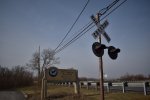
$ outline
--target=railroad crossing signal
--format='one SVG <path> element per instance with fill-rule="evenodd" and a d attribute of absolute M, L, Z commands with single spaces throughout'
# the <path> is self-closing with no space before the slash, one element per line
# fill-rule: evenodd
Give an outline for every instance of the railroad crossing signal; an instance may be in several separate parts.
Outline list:
<path fill-rule="evenodd" d="M 93 14 L 91 17 L 92 21 L 95 23 L 98 29 L 93 33 L 92 34 L 92 35 L 96 40 L 98 37 L 99 41 L 100 42 L 97 42 L 93 43 L 92 48 L 94 54 L 98 57 L 99 57 L 99 61 L 100 75 L 100 88 L 101 100 L 104 100 L 104 87 L 103 82 L 104 84 L 103 80 L 104 82 L 103 75 L 103 61 L 102 57 L 104 53 L 104 49 L 108 48 L 106 49 L 108 49 L 108 53 L 110 57 L 110 58 L 115 59 L 117 58 L 118 54 L 120 51 L 120 49 L 117 49 L 114 47 L 113 46 L 107 47 L 103 44 L 101 44 L 101 34 L 104 36 L 108 43 L 109 42 L 110 42 L 111 39 L 110 38 L 106 32 L 104 30 L 108 25 L 109 24 L 107 20 L 103 22 L 105 23 L 101 24 L 100 25 L 100 21 L 99 17 L 101 16 L 98 16 L 102 14 L 98 13 L 95 18 Z"/>

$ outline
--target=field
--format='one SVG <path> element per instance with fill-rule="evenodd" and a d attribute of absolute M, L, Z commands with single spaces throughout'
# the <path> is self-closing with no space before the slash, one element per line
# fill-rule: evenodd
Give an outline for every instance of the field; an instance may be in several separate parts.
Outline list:
<path fill-rule="evenodd" d="M 80 90 L 80 95 L 78 95 L 74 94 L 74 89 L 73 87 L 61 86 L 48 86 L 48 91 L 46 92 L 48 92 L 47 96 L 48 96 L 47 100 L 99 100 L 100 94 L 99 96 L 99 91 L 97 91 L 93 89 L 88 90 L 86 89 L 85 88 Z M 124 93 L 124 94 L 120 92 L 113 92 L 109 93 L 105 93 L 105 100 L 150 100 L 150 95 L 144 96 L 143 93 L 138 93 L 132 92 Z M 23 92 L 23 93 L 27 94 L 28 98 L 27 100 L 40 100 L 40 88 L 36 87 L 38 86 L 33 86 L 31 87 L 26 87 L 18 89 L 18 90 Z"/>

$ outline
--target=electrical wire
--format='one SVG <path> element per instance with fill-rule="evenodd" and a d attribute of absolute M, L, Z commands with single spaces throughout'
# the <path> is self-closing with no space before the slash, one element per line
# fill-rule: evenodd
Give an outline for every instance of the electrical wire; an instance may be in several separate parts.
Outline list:
<path fill-rule="evenodd" d="M 92 26 L 91 25 L 94 23 L 91 23 L 79 33 L 72 39 L 58 50 L 55 53 L 58 53 L 70 45 L 71 44 L 76 41 L 76 40 L 79 39 L 80 37 L 83 36 L 85 33 L 87 33 L 90 29 L 92 29 L 95 25 Z M 100 19 L 100 21 L 104 20 L 106 17 L 109 16 L 111 13 L 114 12 L 117 8 L 119 8 L 123 3 L 125 3 L 127 0 L 125 0 L 117 6 L 106 15 L 104 17 Z M 90 26 L 91 26 L 91 27 Z M 90 27 L 90 28 L 89 27 Z"/>
<path fill-rule="evenodd" d="M 103 15 L 110 9 L 117 3 L 119 2 L 119 0 L 115 0 L 115 1 L 111 3 L 111 4 L 104 8 L 99 11 L 99 14 L 102 15 Z"/>
<path fill-rule="evenodd" d="M 89 26 L 92 25 L 92 23 L 90 25 L 88 25 L 88 27 L 87 27 L 82 31 L 79 34 L 77 34 L 78 35 L 71 40 L 56 52 L 57 53 L 61 51 L 77 40 L 78 39 L 91 29 L 96 25 L 94 25 L 88 29 L 87 28 L 89 27 Z M 126 2 L 127 0 L 124 0 L 123 2 L 116 7 L 105 16 L 103 18 L 99 20 L 101 21 L 106 18 L 108 15 L 110 15 L 111 13 L 114 12 L 118 7 L 120 7 L 123 3 Z M 87 29 L 87 30 L 86 29 Z M 86 31 L 85 30 L 86 30 Z M 84 32 L 85 31 L 85 32 Z M 83 33 L 84 32 L 84 33 Z M 82 34 L 81 34 L 82 33 Z"/>
<path fill-rule="evenodd" d="M 111 9 L 111 7 L 113 7 L 119 0 L 115 0 L 115 1 L 105 8 L 102 9 L 102 10 L 99 11 L 99 13 L 101 13 L 101 15 L 104 15 L 108 10 Z M 90 21 L 88 24 L 86 24 L 83 28 L 78 31 L 78 32 L 81 31 L 82 29 L 85 28 L 86 26 L 88 26 L 89 23 L 91 23 Z M 72 38 L 75 34 L 72 35 Z M 66 41 L 64 41 L 64 44 Z M 105 10 L 105 11 L 104 10 Z M 104 12 L 103 12 L 104 11 Z M 77 32 L 76 32 L 77 33 Z"/>
<path fill-rule="evenodd" d="M 59 48 L 61 48 L 63 45 L 68 43 L 68 40 L 69 42 L 71 38 L 72 40 L 75 36 L 76 38 L 76 35 L 83 31 L 85 28 L 91 24 L 95 24 L 91 21 L 88 23 L 76 32 L 74 33 L 72 33 L 72 34 L 69 38 L 65 40 Z"/>
<path fill-rule="evenodd" d="M 118 8 L 124 3 L 128 0 L 125 0 L 117 6 L 107 14 L 101 19 L 100 20 L 100 21 L 104 19 L 108 16 Z"/>
<path fill-rule="evenodd" d="M 55 53 L 57 53 L 61 51 L 77 40 L 76 40 L 79 39 L 81 36 L 83 36 L 86 32 L 88 32 L 89 30 L 92 29 L 95 25 L 93 25 L 92 27 L 90 27 L 93 23 L 90 23 L 86 28 L 82 30 L 80 33 L 77 34 L 73 39 L 70 40 L 68 43 L 66 43 L 65 45 L 60 48 L 60 49 L 58 49 Z M 84 32 L 84 31 L 86 31 Z M 90 27 L 90 28 L 89 27 Z M 89 28 L 89 29 L 88 28 Z M 82 33 L 82 34 L 81 33 Z"/>
<path fill-rule="evenodd" d="M 64 41 L 73 28 L 80 17 L 83 12 L 87 6 L 90 0 L 88 0 L 83 8 L 75 21 L 72 25 L 71 27 L 66 34 L 62 40 L 54 50 L 55 52 L 57 50 Z"/>

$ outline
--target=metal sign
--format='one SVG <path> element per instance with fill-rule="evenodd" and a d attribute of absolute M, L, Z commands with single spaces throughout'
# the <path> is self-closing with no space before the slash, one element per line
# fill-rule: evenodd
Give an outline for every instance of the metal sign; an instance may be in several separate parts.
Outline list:
<path fill-rule="evenodd" d="M 91 18 L 93 22 L 97 25 L 99 22 L 98 21 L 94 16 L 93 14 L 91 17 Z"/>
<path fill-rule="evenodd" d="M 107 41 L 109 43 L 111 39 L 110 38 L 108 35 L 104 30 L 102 33 L 103 36 Z"/>
<path fill-rule="evenodd" d="M 94 39 L 96 39 L 102 34 L 107 41 L 108 42 L 110 42 L 111 39 L 110 38 L 106 32 L 104 30 L 109 24 L 109 23 L 106 19 L 103 24 L 100 25 L 99 21 L 98 23 L 98 19 L 96 19 L 92 14 L 91 18 L 98 28 L 93 34 L 92 32 L 92 37 L 93 35 Z"/>
<path fill-rule="evenodd" d="M 99 32 L 97 30 L 93 33 L 92 34 L 93 38 L 96 39 L 98 38 L 99 34 Z"/>
<path fill-rule="evenodd" d="M 47 81 L 54 82 L 73 82 L 77 81 L 78 75 L 78 71 L 73 69 L 58 69 L 55 67 L 56 68 L 52 67 L 54 68 L 50 68 L 46 70 L 46 77 Z"/>
<path fill-rule="evenodd" d="M 100 32 L 104 31 L 104 30 L 109 24 L 107 20 L 105 20 L 103 24 L 99 26 L 98 25 L 98 29 Z"/>

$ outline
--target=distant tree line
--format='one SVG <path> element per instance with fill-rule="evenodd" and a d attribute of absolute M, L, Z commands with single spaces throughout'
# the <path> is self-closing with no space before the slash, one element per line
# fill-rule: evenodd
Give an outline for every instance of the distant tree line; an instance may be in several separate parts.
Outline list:
<path fill-rule="evenodd" d="M 0 90 L 5 89 L 11 89 L 19 87 L 30 86 L 28 85 L 33 85 L 33 81 L 35 80 L 37 81 L 38 79 L 38 83 L 40 83 L 43 76 L 43 69 L 45 65 L 47 68 L 47 65 L 52 66 L 59 63 L 59 58 L 57 57 L 55 57 L 55 53 L 54 50 L 50 49 L 43 49 L 43 50 L 40 54 L 40 48 L 39 46 L 39 51 L 34 52 L 30 61 L 25 65 L 27 66 L 19 66 L 21 65 L 13 67 L 11 69 L 7 67 L 1 66 L 0 64 Z M 26 69 L 29 69 L 33 71 L 34 70 L 38 72 L 38 75 L 33 77 L 33 73 L 32 73 Z"/>
<path fill-rule="evenodd" d="M 99 81 L 99 79 L 93 78 L 81 77 L 79 77 L 79 81 Z"/>
<path fill-rule="evenodd" d="M 119 78 L 119 80 L 124 81 L 139 81 L 146 80 L 150 80 L 150 75 L 146 76 L 145 76 L 141 74 L 137 74 L 133 75 L 134 74 L 128 74 L 128 73 L 124 75 Z"/>
<path fill-rule="evenodd" d="M 32 85 L 33 83 L 33 74 L 30 72 L 26 70 L 24 66 L 16 66 L 10 69 L 8 67 L 4 67 L 0 66 L 0 90 L 5 89 L 11 89 L 20 87 Z"/>
<path fill-rule="evenodd" d="M 142 75 L 144 74 L 130 74 L 126 73 L 126 74 L 120 77 L 121 78 L 111 79 L 104 79 L 105 82 L 109 81 L 113 81 L 111 82 L 116 81 L 141 81 L 150 80 L 150 74 L 147 76 Z M 99 81 L 99 79 L 94 78 L 80 77 L 79 76 L 79 81 Z"/>

